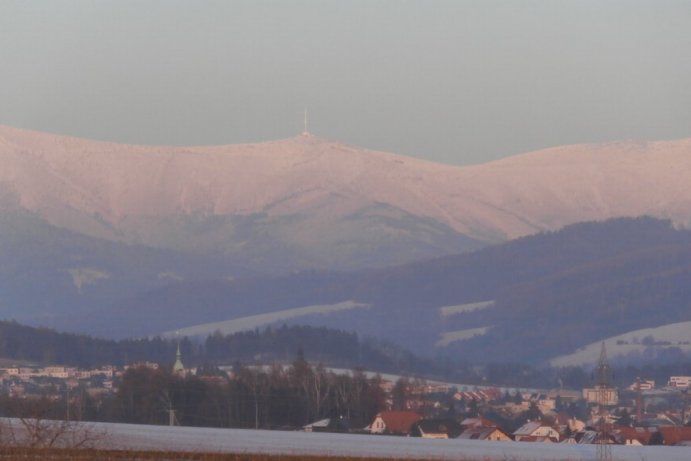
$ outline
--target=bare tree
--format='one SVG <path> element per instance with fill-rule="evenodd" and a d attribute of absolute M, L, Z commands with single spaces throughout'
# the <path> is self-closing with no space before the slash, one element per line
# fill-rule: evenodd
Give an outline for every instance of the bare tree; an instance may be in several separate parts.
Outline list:
<path fill-rule="evenodd" d="M 21 417 L 0 420 L 0 444 L 8 446 L 15 446 L 35 448 L 93 448 L 97 443 L 106 439 L 108 433 L 103 429 L 99 429 L 93 424 L 77 421 L 49 419 L 50 403 L 44 400 L 35 401 Z"/>
<path fill-rule="evenodd" d="M 4 445 L 34 448 L 94 448 L 98 443 L 103 441 L 108 437 L 105 429 L 98 429 L 92 424 L 74 421 L 47 420 L 38 418 L 18 418 L 16 419 L 7 419 L 0 423 L 0 443 Z"/>
<path fill-rule="evenodd" d="M 318 418 L 322 417 L 322 408 L 329 396 L 333 383 L 332 374 L 326 372 L 322 364 L 319 364 L 312 372 L 306 385 L 307 394 L 311 401 L 311 405 L 313 409 L 313 418 Z"/>

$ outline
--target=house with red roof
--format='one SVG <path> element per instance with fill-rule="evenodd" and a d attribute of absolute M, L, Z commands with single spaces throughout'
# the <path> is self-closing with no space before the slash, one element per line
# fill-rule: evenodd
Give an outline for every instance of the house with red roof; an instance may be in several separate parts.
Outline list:
<path fill-rule="evenodd" d="M 384 411 L 377 414 L 371 424 L 364 429 L 373 434 L 410 435 L 413 424 L 422 419 L 422 416 L 415 412 L 409 411 Z"/>
<path fill-rule="evenodd" d="M 439 439 L 457 438 L 462 433 L 462 427 L 458 422 L 452 419 L 421 419 L 413 424 L 410 436 L 417 437 Z"/>
<path fill-rule="evenodd" d="M 483 427 L 487 428 L 488 427 L 496 427 L 497 425 L 496 423 L 488 419 L 481 416 L 475 417 L 467 418 L 461 421 L 461 425 L 463 429 Z"/>
<path fill-rule="evenodd" d="M 691 440 L 691 427 L 685 426 L 664 426 L 658 428 L 658 431 L 661 435 L 663 445 L 688 445 Z"/>
<path fill-rule="evenodd" d="M 618 443 L 626 445 L 636 445 L 634 446 L 648 445 L 652 435 L 657 430 L 653 428 L 638 427 L 616 426 L 612 431 L 617 440 Z"/>
<path fill-rule="evenodd" d="M 472 427 L 465 430 L 459 437 L 459 439 L 474 440 L 501 441 L 512 441 L 511 437 L 499 428 L 495 427 L 478 427 L 472 428 Z"/>

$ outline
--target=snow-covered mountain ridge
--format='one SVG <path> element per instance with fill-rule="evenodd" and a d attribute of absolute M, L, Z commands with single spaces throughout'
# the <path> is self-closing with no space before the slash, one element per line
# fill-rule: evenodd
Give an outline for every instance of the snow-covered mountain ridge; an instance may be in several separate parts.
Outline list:
<path fill-rule="evenodd" d="M 21 208 L 38 214 L 52 224 L 92 236 L 161 247 L 195 249 L 219 249 L 230 254 L 255 247 L 253 257 L 261 259 L 260 251 L 282 251 L 320 266 L 364 258 L 354 266 L 397 262 L 474 248 L 483 243 L 501 241 L 576 222 L 645 214 L 672 219 L 681 226 L 691 223 L 691 189 L 686 186 L 691 178 L 691 140 L 652 142 L 622 142 L 561 147 L 515 156 L 482 165 L 459 167 L 353 147 L 304 134 L 291 139 L 251 144 L 198 147 L 178 147 L 123 145 L 0 127 L 0 209 Z M 388 246 L 388 252 L 377 261 L 373 249 Z"/>

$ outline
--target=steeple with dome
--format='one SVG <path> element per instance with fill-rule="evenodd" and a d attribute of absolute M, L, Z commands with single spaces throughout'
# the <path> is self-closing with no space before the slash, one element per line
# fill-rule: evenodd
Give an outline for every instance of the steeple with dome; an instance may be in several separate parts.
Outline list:
<path fill-rule="evenodd" d="M 173 366 L 173 372 L 177 374 L 183 374 L 185 371 L 185 369 L 181 359 L 180 345 L 178 341 L 176 356 L 176 360 Z"/>

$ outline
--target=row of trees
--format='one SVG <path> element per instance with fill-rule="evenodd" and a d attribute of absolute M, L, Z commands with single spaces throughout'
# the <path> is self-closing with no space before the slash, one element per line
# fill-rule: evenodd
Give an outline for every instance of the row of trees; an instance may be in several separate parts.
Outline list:
<path fill-rule="evenodd" d="M 179 343 L 186 364 L 193 366 L 202 364 L 255 363 L 288 362 L 298 348 L 310 351 L 310 359 L 346 368 L 362 367 L 383 372 L 418 375 L 436 379 L 469 384 L 498 385 L 543 388 L 562 386 L 576 389 L 593 385 L 593 379 L 590 372 L 580 367 L 554 368 L 507 362 L 480 365 L 452 357 L 425 358 L 417 356 L 394 345 L 360 339 L 357 334 L 323 327 L 297 326 L 284 326 L 229 334 L 214 333 L 201 342 L 194 342 L 184 337 Z M 120 365 L 145 361 L 171 365 L 179 342 L 158 337 L 118 341 L 99 339 L 81 335 L 58 333 L 53 330 L 23 326 L 14 322 L 0 321 L 0 357 L 34 362 L 53 363 L 86 367 L 105 364 Z M 691 375 L 691 360 L 679 356 L 673 363 L 656 362 L 640 367 L 615 367 L 614 379 L 619 386 L 628 385 L 638 376 L 664 382 L 671 375 Z"/>
<path fill-rule="evenodd" d="M 350 422 L 356 427 L 365 427 L 377 413 L 385 408 L 386 400 L 379 378 L 367 378 L 363 372 L 355 371 L 345 375 L 332 373 L 320 365 L 312 366 L 300 355 L 290 366 L 247 367 L 236 364 L 229 375 L 212 366 L 200 367 L 196 375 L 180 375 L 163 366 L 156 369 L 144 366 L 130 368 L 124 374 L 116 392 L 112 396 L 95 399 L 78 389 L 65 393 L 62 398 L 47 397 L 26 399 L 0 395 L 0 415 L 4 416 L 50 420 L 70 419 L 151 424 L 177 424 L 189 426 L 258 428 L 295 428 L 323 418 L 333 418 Z"/>
<path fill-rule="evenodd" d="M 190 364 L 213 363 L 230 363 L 237 361 L 288 362 L 299 347 L 312 351 L 312 358 L 345 367 L 364 366 L 375 369 L 389 371 L 401 364 L 407 369 L 429 367 L 432 361 L 419 358 L 397 346 L 362 339 L 355 333 L 322 327 L 302 326 L 286 326 L 239 332 L 231 334 L 214 333 L 202 341 L 193 341 L 188 338 L 176 339 L 166 339 L 158 337 L 122 340 L 118 341 L 95 338 L 84 335 L 60 333 L 50 329 L 25 326 L 12 321 L 0 321 L 0 357 L 12 359 L 88 367 L 105 364 L 122 366 L 131 363 L 145 361 L 167 364 L 174 356 L 179 342 L 185 361 Z"/>
<path fill-rule="evenodd" d="M 184 425 L 222 427 L 267 428 L 298 427 L 323 418 L 343 418 L 362 428 L 385 406 L 385 397 L 377 379 L 369 379 L 360 371 L 347 375 L 338 375 L 326 370 L 321 366 L 312 366 L 300 357 L 289 366 L 251 367 L 235 366 L 230 379 L 212 367 L 203 369 L 195 376 L 178 376 L 165 369 L 154 370 L 144 367 L 130 369 L 125 374 L 117 392 L 110 404 L 108 419 L 132 423 L 163 424 L 172 422 Z"/>

